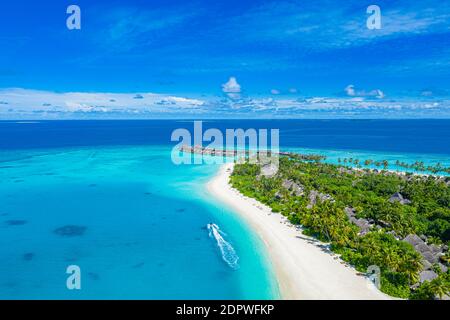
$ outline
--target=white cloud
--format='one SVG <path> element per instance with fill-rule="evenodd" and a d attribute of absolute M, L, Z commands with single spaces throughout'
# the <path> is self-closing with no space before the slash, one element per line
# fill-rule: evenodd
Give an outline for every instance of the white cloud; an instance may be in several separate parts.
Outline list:
<path fill-rule="evenodd" d="M 225 93 L 240 93 L 241 91 L 241 87 L 236 78 L 234 77 L 230 77 L 228 81 L 224 84 L 222 86 L 222 91 Z"/>
<path fill-rule="evenodd" d="M 354 87 L 354 85 L 349 85 L 344 89 L 347 95 L 350 96 L 355 96 L 356 94 Z"/>
<path fill-rule="evenodd" d="M 375 97 L 381 99 L 385 97 L 385 96 L 384 92 L 379 89 L 376 89 L 368 91 L 362 90 L 356 90 L 354 85 L 351 84 L 344 88 L 344 90 L 347 95 L 347 96 L 354 97 Z"/>
<path fill-rule="evenodd" d="M 208 99 L 202 100 L 176 96 L 150 93 L 140 93 L 145 99 L 133 99 L 136 93 L 87 93 L 81 92 L 57 93 L 53 92 L 19 89 L 0 89 L 0 119 L 62 119 L 85 118 L 156 118 L 160 117 L 173 118 L 203 116 L 217 118 L 256 117 L 274 118 L 278 117 L 289 118 L 342 118 L 355 117 L 366 118 L 443 117 L 450 117 L 450 100 L 423 97 L 412 99 L 366 99 L 367 96 L 381 97 L 385 94 L 378 89 L 367 92 L 356 90 L 354 86 L 346 86 L 346 92 L 355 94 L 344 97 L 334 97 L 290 98 L 283 96 L 260 97 L 235 99 Z M 239 94 L 239 92 L 232 92 L 228 94 Z"/>
<path fill-rule="evenodd" d="M 235 100 L 240 99 L 241 95 L 240 96 L 241 91 L 241 87 L 236 78 L 234 77 L 230 77 L 228 81 L 226 83 L 222 84 L 222 90 L 230 99 L 234 99 Z"/>
<path fill-rule="evenodd" d="M 385 97 L 385 96 L 384 92 L 379 89 L 374 90 L 372 91 L 374 96 L 381 99 Z"/>
<path fill-rule="evenodd" d="M 6 102 L 7 104 L 0 106 L 0 118 L 4 118 L 5 115 L 18 114 L 26 116 L 27 115 L 40 114 L 45 116 L 69 113 L 117 113 L 121 114 L 132 113 L 144 114 L 147 113 L 168 113 L 180 111 L 197 110 L 205 104 L 203 100 L 159 94 L 149 93 L 136 94 L 134 93 L 96 93 L 74 92 L 61 93 L 46 91 L 30 90 L 24 89 L 15 88 L 0 90 L 0 100 Z M 162 100 L 167 103 L 161 103 Z"/>
<path fill-rule="evenodd" d="M 124 7 L 117 8 L 106 12 L 102 22 L 107 27 L 98 33 L 94 33 L 94 40 L 106 47 L 111 51 L 123 52 L 127 52 L 147 45 L 148 41 L 144 40 L 154 37 L 154 35 L 163 33 L 179 27 L 197 17 L 201 12 L 201 10 L 196 10 L 192 5 L 182 6 L 181 5 L 171 9 L 153 8 L 150 10 L 143 10 L 142 8 Z"/>
<path fill-rule="evenodd" d="M 232 100 L 222 101 L 221 105 L 214 102 L 210 102 L 211 107 L 215 107 L 219 110 L 218 117 L 223 118 L 229 117 L 233 118 L 244 115 L 249 117 L 272 118 L 365 118 L 433 118 L 446 117 L 450 116 L 450 100 L 442 100 L 438 102 L 413 99 L 388 100 L 380 99 L 366 99 L 363 97 L 323 97 L 301 98 L 296 99 L 290 98 L 282 98 L 273 96 L 273 98 L 251 98 L 236 102 Z M 384 94 L 374 89 L 373 95 L 381 96 Z"/>
<path fill-rule="evenodd" d="M 433 91 L 429 90 L 423 90 L 421 93 L 422 96 L 427 97 L 433 96 Z"/>
<path fill-rule="evenodd" d="M 281 92 L 280 91 L 276 89 L 273 89 L 270 91 L 272 95 L 279 95 Z"/>
<path fill-rule="evenodd" d="M 303 47 L 307 46 L 309 50 L 322 49 L 344 48 L 358 46 L 384 39 L 398 38 L 409 35 L 442 33 L 448 30 L 448 22 L 450 18 L 450 4 L 440 0 L 439 5 L 422 1 L 414 2 L 403 0 L 387 5 L 380 5 L 382 13 L 382 28 L 375 31 L 367 29 L 366 22 L 367 16 L 364 5 L 356 10 L 352 1 L 335 3 L 337 5 L 318 5 L 315 1 L 268 2 L 243 13 L 232 21 L 235 28 L 239 30 L 251 30 L 241 36 L 238 41 L 267 41 L 271 43 L 278 41 Z"/>

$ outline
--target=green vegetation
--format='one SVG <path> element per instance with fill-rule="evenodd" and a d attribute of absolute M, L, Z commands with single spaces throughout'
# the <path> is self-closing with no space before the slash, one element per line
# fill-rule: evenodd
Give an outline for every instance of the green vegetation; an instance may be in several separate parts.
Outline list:
<path fill-rule="evenodd" d="M 445 269 L 449 262 L 448 245 L 450 241 L 450 188 L 446 179 L 428 176 L 402 175 L 386 172 L 377 173 L 367 170 L 351 170 L 345 167 L 322 163 L 317 159 L 306 161 L 300 157 L 281 157 L 278 173 L 270 178 L 261 174 L 260 166 L 255 164 L 237 164 L 231 177 L 231 184 L 245 195 L 256 199 L 270 206 L 274 212 L 279 212 L 289 218 L 292 223 L 302 225 L 308 234 L 329 243 L 332 250 L 361 272 L 366 272 L 369 266 L 376 265 L 381 268 L 381 290 L 393 296 L 415 299 L 429 299 L 449 294 L 450 280 L 450 273 Z M 408 236 L 422 235 L 426 242 L 425 247 L 435 244 L 432 250 L 441 250 L 434 265 L 427 263 L 413 245 L 401 240 Z M 434 269 L 435 279 L 420 283 L 420 273 L 425 269 Z M 400 193 L 400 199 L 392 199 L 393 195 Z"/>
<path fill-rule="evenodd" d="M 422 284 L 418 289 L 411 294 L 410 298 L 416 300 L 428 300 L 435 299 L 436 296 L 441 299 L 444 295 L 448 295 L 450 291 L 450 276 L 448 272 L 442 274 L 437 278 L 431 281 L 427 281 Z"/>
<path fill-rule="evenodd" d="M 287 156 L 291 159 L 298 160 L 312 161 L 319 162 L 326 159 L 326 156 L 315 154 L 307 154 L 289 153 L 285 153 L 283 154 Z"/>
<path fill-rule="evenodd" d="M 438 174 L 443 173 L 450 174 L 450 167 L 446 167 L 439 163 L 435 165 L 427 165 L 422 161 L 416 161 L 413 163 L 408 163 L 401 161 L 397 160 L 394 164 L 398 167 L 409 170 L 413 170 L 419 173 L 427 173 Z M 376 161 L 372 159 L 366 159 L 363 163 L 359 159 L 349 158 L 338 158 L 338 163 L 346 165 L 353 165 L 358 168 L 374 166 L 381 169 L 387 170 L 391 165 L 387 160 Z"/>

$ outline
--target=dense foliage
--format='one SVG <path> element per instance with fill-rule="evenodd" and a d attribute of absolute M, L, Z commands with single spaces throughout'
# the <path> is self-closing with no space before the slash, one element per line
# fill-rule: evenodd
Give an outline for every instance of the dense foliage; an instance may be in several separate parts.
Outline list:
<path fill-rule="evenodd" d="M 245 195 L 256 199 L 270 206 L 274 212 L 279 212 L 288 217 L 292 223 L 304 225 L 307 233 L 331 244 L 331 249 L 360 271 L 365 273 L 370 265 L 378 265 L 381 270 L 381 290 L 391 295 L 406 298 L 422 299 L 442 296 L 448 290 L 450 283 L 449 270 L 445 273 L 438 270 L 439 277 L 430 282 L 426 281 L 418 287 L 419 275 L 423 268 L 422 257 L 411 244 L 400 240 L 409 234 L 426 235 L 429 241 L 438 244 L 448 244 L 450 240 L 450 189 L 445 179 L 412 175 L 400 175 L 386 172 L 378 173 L 367 170 L 352 170 L 336 165 L 305 161 L 281 156 L 278 174 L 270 178 L 260 174 L 260 166 L 255 164 L 237 164 L 231 177 L 231 184 Z M 344 209 L 349 207 L 354 210 L 356 217 L 372 221 L 374 227 L 368 232 L 361 235 L 357 226 L 350 221 Z M 311 191 L 332 196 L 333 201 L 317 201 L 313 206 L 309 196 Z M 282 185 L 288 179 L 301 186 L 303 193 L 298 196 Z M 388 199 L 398 191 L 412 202 L 406 205 Z M 448 265 L 448 252 L 441 262 Z"/>
<path fill-rule="evenodd" d="M 408 163 L 398 160 L 395 162 L 395 166 L 411 171 L 412 170 L 418 173 L 431 173 L 436 174 L 443 173 L 450 174 L 450 167 L 444 167 L 441 163 L 437 163 L 434 165 L 427 165 L 422 161 L 416 161 L 413 163 Z M 363 161 L 359 159 L 351 158 L 339 158 L 338 161 L 339 164 L 345 164 L 343 165 L 351 164 L 355 166 L 360 168 L 365 167 L 373 167 L 387 169 L 393 165 L 386 160 L 379 160 L 367 159 Z"/>

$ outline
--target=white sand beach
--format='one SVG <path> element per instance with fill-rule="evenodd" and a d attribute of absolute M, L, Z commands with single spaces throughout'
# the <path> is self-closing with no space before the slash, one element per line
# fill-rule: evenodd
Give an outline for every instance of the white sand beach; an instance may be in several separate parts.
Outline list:
<path fill-rule="evenodd" d="M 356 270 L 346 264 L 339 258 L 327 250 L 323 243 L 302 234 L 301 229 L 291 224 L 280 214 L 271 212 L 271 209 L 252 199 L 244 196 L 228 184 L 233 164 L 225 164 L 220 169 L 218 174 L 208 183 L 207 188 L 212 195 L 232 208 L 242 216 L 258 234 L 264 243 L 267 249 L 276 274 L 281 294 L 283 299 L 354 299 L 359 300 L 392 299 L 381 292 L 366 278 L 357 274 Z"/>

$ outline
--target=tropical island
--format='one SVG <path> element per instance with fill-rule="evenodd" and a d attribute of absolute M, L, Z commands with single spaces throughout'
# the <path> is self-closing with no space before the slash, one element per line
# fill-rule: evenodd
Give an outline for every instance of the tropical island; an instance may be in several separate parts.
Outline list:
<path fill-rule="evenodd" d="M 235 156 L 235 163 L 225 165 L 215 180 L 210 183 L 209 188 L 216 196 L 231 205 L 256 227 L 273 256 L 280 256 L 274 249 L 274 241 L 278 241 L 279 250 L 284 250 L 283 245 L 289 245 L 291 252 L 275 259 L 288 260 L 297 260 L 297 266 L 293 265 L 277 274 L 279 278 L 295 271 L 300 263 L 304 268 L 307 255 L 311 262 L 316 254 L 304 247 L 300 256 L 294 257 L 301 245 L 288 239 L 280 240 L 280 235 L 287 230 L 273 230 L 280 223 L 295 228 L 295 237 L 307 236 L 319 242 L 319 247 L 361 275 L 374 281 L 385 296 L 375 294 L 362 288 L 362 282 L 347 274 L 334 284 L 335 289 L 322 288 L 312 295 L 306 295 L 293 288 L 296 278 L 289 274 L 283 285 L 292 287 L 285 290 L 290 298 L 336 298 L 336 291 L 346 299 L 383 299 L 389 296 L 406 299 L 449 299 L 450 291 L 449 251 L 450 237 L 450 176 L 436 176 L 437 172 L 448 173 L 449 169 L 440 164 L 425 166 L 422 161 L 409 164 L 397 161 L 395 165 L 415 172 L 387 170 L 389 161 L 360 160 L 351 158 L 339 159 L 337 164 L 327 163 L 324 155 L 305 155 L 289 152 L 278 152 L 279 165 L 255 162 L 255 155 L 248 152 L 230 153 L 198 147 L 181 149 L 185 152 L 220 157 Z M 333 280 L 333 275 L 328 275 L 328 281 L 322 281 L 314 268 L 319 267 L 310 265 L 303 273 L 309 273 L 311 284 L 301 280 L 295 285 L 305 287 L 310 285 L 312 291 L 317 284 L 312 282 L 312 273 L 316 273 L 317 280 L 325 287 L 324 283 Z M 335 274 L 343 271 L 324 259 L 322 272 L 332 269 Z M 280 220 L 260 219 L 263 214 L 269 216 L 273 213 L 278 214 Z M 360 283 L 342 293 L 340 286 L 348 287 L 350 282 Z M 373 278 L 373 272 L 378 272 L 377 277 Z M 357 290 L 366 292 L 358 295 Z"/>
<path fill-rule="evenodd" d="M 450 291 L 450 274 L 449 269 L 450 255 L 448 248 L 450 237 L 450 177 L 393 172 L 385 170 L 366 169 L 355 167 L 339 164 L 322 163 L 322 157 L 312 160 L 308 157 L 281 155 L 278 168 L 274 170 L 273 165 L 252 164 L 248 162 L 235 164 L 229 168 L 229 183 L 245 197 L 254 199 L 266 206 L 273 212 L 281 214 L 292 226 L 299 226 L 298 233 L 310 236 L 322 242 L 330 252 L 363 275 L 367 275 L 368 267 L 377 266 L 381 272 L 380 289 L 389 296 L 408 299 L 448 299 Z M 447 169 L 439 167 L 439 172 Z"/>

